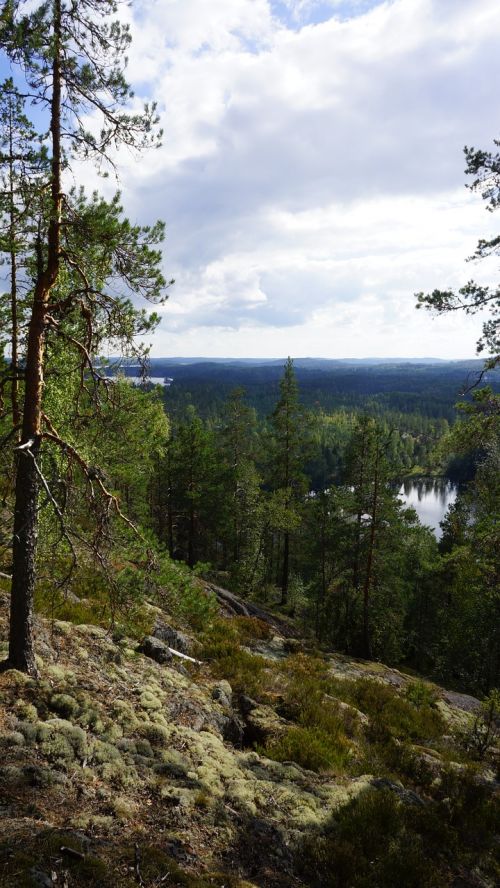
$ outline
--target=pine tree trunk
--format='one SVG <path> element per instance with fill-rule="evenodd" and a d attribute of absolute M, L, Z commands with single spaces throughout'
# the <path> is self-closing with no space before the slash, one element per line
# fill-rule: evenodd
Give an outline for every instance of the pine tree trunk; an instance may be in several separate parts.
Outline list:
<path fill-rule="evenodd" d="M 14 520 L 13 553 L 13 574 L 11 598 L 9 658 L 9 666 L 23 672 L 34 675 L 37 671 L 35 659 L 33 637 L 33 599 L 36 571 L 36 554 L 38 523 L 37 509 L 38 501 L 38 477 L 35 463 L 39 450 L 39 438 L 31 446 L 30 451 L 21 451 L 18 456 L 18 464 L 16 480 L 16 500 Z"/>
<path fill-rule="evenodd" d="M 52 69 L 51 129 L 52 143 L 51 182 L 51 214 L 48 232 L 47 251 L 47 264 L 44 270 L 41 246 L 38 245 L 38 269 L 29 328 L 25 373 L 25 391 L 22 434 L 16 477 L 16 494 L 13 543 L 13 564 L 8 665 L 30 674 L 37 674 L 33 643 L 33 604 L 36 575 L 36 559 L 38 524 L 38 482 L 36 462 L 40 449 L 42 429 L 42 402 L 44 378 L 45 334 L 49 302 L 51 290 L 58 278 L 60 261 L 61 167 L 61 1 L 54 0 L 54 43 Z"/>
<path fill-rule="evenodd" d="M 284 536 L 283 568 L 282 572 L 281 593 L 281 605 L 286 605 L 288 601 L 289 575 L 289 534 L 287 531 Z"/>

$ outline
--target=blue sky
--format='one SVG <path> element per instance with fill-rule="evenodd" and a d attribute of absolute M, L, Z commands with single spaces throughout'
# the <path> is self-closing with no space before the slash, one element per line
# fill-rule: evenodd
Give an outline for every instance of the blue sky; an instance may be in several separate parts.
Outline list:
<path fill-rule="evenodd" d="M 489 148 L 498 134 L 500 16 L 496 0 L 268 0 L 137 0 L 119 10 L 130 22 L 134 39 L 128 71 L 138 97 L 157 99 L 165 132 L 163 148 L 141 161 L 124 152 L 118 158 L 125 211 L 136 221 L 148 222 L 158 217 L 166 220 L 165 273 L 176 280 L 154 340 L 153 355 L 262 356 L 438 356 L 456 358 L 473 356 L 481 320 L 455 315 L 436 319 L 415 309 L 415 291 L 461 285 L 473 275 L 482 282 L 495 281 L 496 265 L 466 265 L 477 239 L 496 233 L 495 217 L 485 212 L 481 199 L 465 190 L 463 145 Z M 110 188 L 87 165 L 77 172 L 89 187 Z"/>
<path fill-rule="evenodd" d="M 365 13 L 374 7 L 381 4 L 385 0 L 272 0 L 270 5 L 273 13 L 290 29 L 299 29 L 305 25 L 322 23 L 334 17 L 344 20 L 356 17 Z"/>

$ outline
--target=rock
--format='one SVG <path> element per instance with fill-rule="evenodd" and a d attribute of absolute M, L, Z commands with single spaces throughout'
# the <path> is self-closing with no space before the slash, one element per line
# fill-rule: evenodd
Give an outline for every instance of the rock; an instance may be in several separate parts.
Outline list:
<path fill-rule="evenodd" d="M 165 642 L 168 647 L 171 647 L 180 652 L 185 654 L 189 654 L 192 648 L 192 643 L 188 636 L 162 621 L 157 620 L 153 629 L 153 637 L 161 641 Z"/>
<path fill-rule="evenodd" d="M 284 659 L 288 656 L 284 639 L 278 636 L 275 636 L 268 641 L 260 641 L 252 647 L 252 653 L 257 654 L 267 659 L 274 660 L 279 660 Z"/>
<path fill-rule="evenodd" d="M 241 713 L 245 716 L 253 710 L 257 708 L 259 704 L 255 700 L 244 694 L 239 695 L 239 706 Z"/>
<path fill-rule="evenodd" d="M 378 789 L 387 789 L 396 794 L 402 802 L 413 805 L 424 806 L 425 802 L 413 791 L 405 788 L 401 783 L 392 781 L 387 778 L 379 778 L 372 781 L 372 786 Z"/>
<path fill-rule="evenodd" d="M 144 637 L 137 650 L 146 656 L 161 664 L 169 663 L 172 659 L 172 655 L 167 644 L 154 636 L 149 635 Z"/>
<path fill-rule="evenodd" d="M 231 715 L 224 717 L 224 721 L 222 725 L 222 736 L 225 741 L 230 743 L 239 748 L 243 747 L 243 740 L 245 732 L 245 722 L 235 714 L 233 712 Z"/>
<path fill-rule="evenodd" d="M 51 877 L 46 873 L 40 870 L 35 867 L 31 867 L 30 874 L 33 886 L 36 886 L 36 888 L 55 888 L 55 884 Z"/>
<path fill-rule="evenodd" d="M 286 721 L 278 715 L 272 707 L 265 705 L 257 705 L 244 715 L 245 721 L 245 740 L 252 743 L 256 742 L 261 743 L 285 733 L 289 727 Z"/>
<path fill-rule="evenodd" d="M 442 693 L 443 700 L 451 706 L 468 713 L 477 713 L 480 709 L 481 704 L 479 699 L 467 694 L 448 690 L 444 690 Z"/>
<path fill-rule="evenodd" d="M 220 703 L 225 708 L 232 708 L 232 688 L 228 681 L 224 680 L 220 680 L 214 687 L 212 691 L 212 699 Z"/>

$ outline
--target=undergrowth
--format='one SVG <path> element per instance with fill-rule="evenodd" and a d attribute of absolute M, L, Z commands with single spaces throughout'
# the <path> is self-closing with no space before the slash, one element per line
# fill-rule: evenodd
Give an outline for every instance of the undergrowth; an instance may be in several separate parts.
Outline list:
<path fill-rule="evenodd" d="M 367 791 L 341 810 L 322 831 L 306 838 L 297 857 L 298 871 L 313 888 L 423 888 L 446 888 L 455 883 L 455 877 L 462 869 L 461 884 L 472 884 L 468 879 L 468 871 L 483 866 L 486 875 L 494 879 L 499 873 L 498 849 L 495 845 L 495 822 L 499 816 L 498 804 L 486 788 L 477 785 L 473 771 L 457 776 L 451 772 L 444 776 L 438 799 L 422 805 L 410 805 L 399 800 L 396 794 L 388 790 Z"/>

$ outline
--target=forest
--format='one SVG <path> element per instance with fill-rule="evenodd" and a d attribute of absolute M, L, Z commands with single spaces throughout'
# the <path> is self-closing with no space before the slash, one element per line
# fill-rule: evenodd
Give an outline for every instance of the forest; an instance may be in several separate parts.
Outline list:
<path fill-rule="evenodd" d="M 163 222 L 142 225 L 125 218 L 119 192 L 110 198 L 84 187 L 83 165 L 91 163 L 104 173 L 119 166 L 120 151 L 152 153 L 163 137 L 154 101 L 138 111 L 122 65 L 131 37 L 112 0 L 5 4 L 1 16 L 0 46 L 14 73 L 0 87 L 1 234 L 4 280 L 0 301 L 0 583 L 2 601 L 1 697 L 11 731 L 0 739 L 13 756 L 0 775 L 13 819 L 40 805 L 33 819 L 48 823 L 52 797 L 62 804 L 55 842 L 36 831 L 36 852 L 49 881 L 36 881 L 37 859 L 24 862 L 14 830 L 0 847 L 0 881 L 6 885 L 195 885 L 254 885 L 407 886 L 493 885 L 497 874 L 491 786 L 496 786 L 500 664 L 499 465 L 500 400 L 498 380 L 497 292 L 470 282 L 459 292 L 417 294 L 418 305 L 436 312 L 491 310 L 478 347 L 481 360 L 468 363 L 358 365 L 287 360 L 258 364 L 150 360 L 145 340 L 153 335 L 171 283 L 163 273 Z M 318 779 L 307 804 L 341 778 L 357 788 L 368 773 L 376 789 L 350 801 L 333 822 L 308 814 L 286 834 L 259 814 L 259 801 L 245 802 L 240 770 L 227 797 L 206 764 L 217 756 L 230 774 L 234 755 L 247 756 L 245 768 L 275 768 L 273 780 L 282 787 Z M 404 478 L 451 478 L 459 495 L 444 517 L 440 541 L 397 496 Z M 217 836 L 218 874 L 203 875 L 199 856 L 174 855 L 186 797 L 193 836 L 211 828 Z M 469 172 L 493 211 L 499 206 L 499 155 L 468 149 Z M 473 707 L 474 719 L 445 725 L 436 704 L 439 684 Z M 204 733 L 187 722 L 205 694 L 225 720 Z M 78 804 L 77 788 L 102 819 L 77 821 L 74 836 L 56 837 Z M 140 673 L 132 701 L 119 701 L 159 638 L 164 650 L 152 673 Z M 153 814 L 162 822 L 157 849 L 140 851 Z M 242 846 L 232 855 L 220 845 L 224 816 Z M 247 844 L 260 836 L 270 845 L 261 862 L 247 860 Z M 130 865 L 123 863 L 113 822 L 129 832 Z M 110 872 L 85 850 L 100 834 Z M 498 255 L 497 239 L 478 242 L 480 255 Z M 174 378 L 169 388 L 148 384 L 148 374 Z M 347 672 L 346 680 L 328 671 L 328 657 Z M 172 621 L 174 642 L 153 628 Z M 102 669 L 109 690 L 89 684 Z M 32 786 L 49 795 L 43 805 L 33 800 Z M 192 731 L 177 748 L 175 744 L 175 729 Z M 378 683 L 377 668 L 399 679 Z M 95 665 L 77 680 L 73 677 L 86 661 Z M 286 811 L 308 810 L 290 797 Z M 21 771 L 24 754 L 37 777 Z M 282 842 L 283 870 L 273 856 Z M 132 364 L 143 382 L 131 385 Z M 167 664 L 184 655 L 178 672 Z M 169 694 L 178 702 L 167 718 Z M 321 802 L 329 818 L 336 803 Z M 180 702 L 192 693 L 191 713 Z"/>

